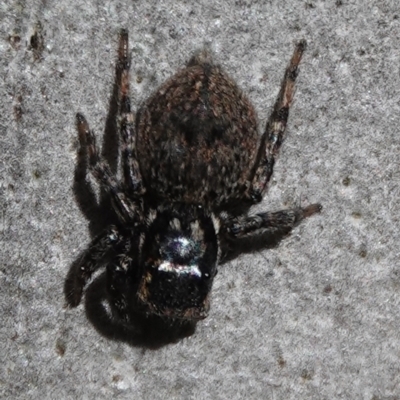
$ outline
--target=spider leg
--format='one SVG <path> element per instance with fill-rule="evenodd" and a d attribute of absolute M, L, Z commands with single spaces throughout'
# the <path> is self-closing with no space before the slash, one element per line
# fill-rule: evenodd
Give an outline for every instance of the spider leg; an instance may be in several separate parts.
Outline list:
<path fill-rule="evenodd" d="M 299 71 L 298 67 L 307 43 L 303 40 L 297 44 L 288 67 L 287 67 L 278 97 L 275 103 L 273 111 L 267 122 L 265 131 L 261 139 L 258 155 L 259 162 L 256 165 L 256 169 L 251 192 L 251 196 L 255 202 L 260 202 L 267 188 L 267 185 L 272 175 L 275 161 L 284 138 L 285 131 L 288 119 L 290 107 L 294 96 L 295 88 L 295 81 Z"/>
<path fill-rule="evenodd" d="M 128 52 L 128 32 L 122 29 L 120 33 L 119 43 L 117 69 L 117 77 L 119 84 L 119 100 L 120 104 L 119 108 L 120 120 L 120 134 L 122 142 L 121 155 L 122 167 L 124 179 L 126 186 L 135 193 L 141 193 L 143 189 L 139 167 L 136 155 L 136 137 L 134 129 L 134 116 L 131 110 L 131 103 L 129 95 L 129 80 L 130 58 Z"/>
<path fill-rule="evenodd" d="M 130 291 L 128 287 L 129 281 L 127 273 L 133 260 L 128 256 L 124 254 L 118 254 L 107 267 L 107 280 L 108 292 L 111 298 L 111 304 L 119 319 L 123 322 L 129 324 L 128 300 L 126 296 Z"/>
<path fill-rule="evenodd" d="M 116 212 L 124 222 L 134 221 L 136 214 L 136 206 L 126 195 L 120 186 L 116 178 L 112 173 L 107 163 L 100 158 L 96 143 L 95 137 L 88 124 L 85 118 L 82 114 L 78 113 L 76 117 L 77 119 L 77 127 L 80 138 L 80 142 L 86 145 L 89 162 L 89 167 L 92 174 L 96 179 L 111 195 Z"/>
<path fill-rule="evenodd" d="M 288 233 L 305 218 L 309 217 L 314 214 L 318 213 L 322 210 L 322 206 L 319 204 L 313 204 L 303 208 L 296 208 L 274 212 L 267 212 L 261 213 L 251 216 L 237 217 L 225 222 L 225 226 L 223 226 L 223 230 L 231 239 L 258 236 L 264 234 Z"/>
<path fill-rule="evenodd" d="M 71 278 L 67 284 L 68 289 L 66 294 L 68 303 L 71 307 L 76 307 L 80 302 L 84 288 L 94 272 L 100 268 L 105 260 L 105 256 L 117 245 L 122 241 L 122 237 L 115 226 L 111 226 L 94 239 L 87 250 L 82 255 L 78 261 L 74 269 Z"/>

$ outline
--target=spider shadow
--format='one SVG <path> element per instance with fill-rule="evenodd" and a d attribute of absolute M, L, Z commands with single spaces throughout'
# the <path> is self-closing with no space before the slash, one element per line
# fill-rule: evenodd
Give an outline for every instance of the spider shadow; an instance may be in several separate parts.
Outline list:
<path fill-rule="evenodd" d="M 129 322 L 123 321 L 118 317 L 112 303 L 108 300 L 106 272 L 103 272 L 91 281 L 84 291 L 84 305 L 86 316 L 97 332 L 108 339 L 127 343 L 132 346 L 145 347 L 149 349 L 156 349 L 169 344 L 175 343 L 184 338 L 194 334 L 197 322 L 189 321 L 172 320 L 153 315 L 148 316 L 137 312 L 131 307 L 128 312 L 129 318 Z M 78 271 L 80 264 L 80 256 L 73 263 L 67 275 L 64 287 L 64 294 L 66 299 L 67 305 L 73 307 L 74 289 L 75 275 Z"/>
<path fill-rule="evenodd" d="M 158 316 L 151 315 L 149 316 L 130 310 L 129 315 L 129 323 L 124 323 L 118 318 L 114 317 L 115 313 L 113 309 L 112 304 L 108 302 L 106 290 L 106 274 L 103 273 L 90 283 L 85 292 L 85 309 L 87 318 L 101 335 L 109 339 L 124 342 L 135 347 L 144 347 L 154 350 L 169 344 L 175 343 L 184 338 L 192 335 L 195 331 L 196 323 L 191 321 L 186 321 L 168 320 Z"/>
<path fill-rule="evenodd" d="M 131 326 L 127 326 L 113 317 L 112 306 L 108 301 L 106 287 L 106 274 L 103 273 L 92 281 L 85 290 L 85 310 L 88 319 L 100 334 L 110 339 L 126 342 L 133 346 L 141 346 L 153 349 L 175 342 L 194 333 L 195 329 L 195 323 L 187 323 L 167 321 L 159 317 L 149 317 L 133 312 L 129 315 Z M 112 207 L 111 198 L 107 192 L 101 188 L 98 195 L 87 177 L 90 176 L 87 153 L 85 143 L 80 141 L 77 151 L 77 161 L 74 173 L 73 193 L 79 208 L 89 223 L 89 232 L 92 239 L 96 237 L 110 225 L 118 223 L 118 218 Z M 101 156 L 108 164 L 113 173 L 117 174 L 119 154 L 119 137 L 117 120 L 118 116 L 118 106 L 119 84 L 121 76 L 117 65 L 115 71 L 115 78 L 109 104 L 101 149 Z M 64 283 L 64 294 L 68 306 L 73 306 L 74 286 L 75 277 L 78 271 L 81 253 L 71 265 Z"/>

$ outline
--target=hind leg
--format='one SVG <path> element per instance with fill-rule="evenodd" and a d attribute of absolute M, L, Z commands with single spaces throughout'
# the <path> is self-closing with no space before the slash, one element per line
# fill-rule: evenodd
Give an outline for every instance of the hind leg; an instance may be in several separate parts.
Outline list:
<path fill-rule="evenodd" d="M 126 30 L 122 30 L 120 34 L 118 54 L 117 73 L 117 77 L 119 84 L 119 112 L 120 124 L 121 150 L 121 158 L 122 170 L 125 184 L 128 190 L 136 194 L 141 194 L 142 190 L 142 182 L 136 155 L 136 137 L 134 127 L 134 116 L 131 110 L 131 103 L 129 95 L 129 77 L 130 61 L 128 51 L 128 34 Z"/>
<path fill-rule="evenodd" d="M 279 94 L 272 113 L 266 125 L 266 128 L 261 140 L 258 157 L 260 161 L 254 177 L 252 187 L 250 191 L 250 195 L 254 202 L 260 202 L 266 191 L 268 183 L 272 175 L 274 164 L 280 148 L 285 136 L 285 131 L 289 114 L 289 110 L 293 100 L 295 89 L 295 82 L 298 75 L 298 68 L 304 51 L 306 47 L 306 43 L 303 39 L 297 45 L 293 54 L 289 65 L 286 70 Z"/>

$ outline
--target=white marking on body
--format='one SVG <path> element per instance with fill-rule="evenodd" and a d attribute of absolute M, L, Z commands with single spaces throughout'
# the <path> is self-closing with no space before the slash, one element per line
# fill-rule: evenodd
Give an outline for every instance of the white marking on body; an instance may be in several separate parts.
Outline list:
<path fill-rule="evenodd" d="M 220 228 L 220 219 L 218 217 L 217 218 L 213 212 L 211 215 L 211 216 L 213 224 L 215 231 L 216 234 L 218 235 Z"/>
<path fill-rule="evenodd" d="M 193 239 L 197 241 L 198 242 L 202 243 L 204 238 L 204 232 L 201 228 L 198 219 L 190 224 L 191 232 Z"/>
<path fill-rule="evenodd" d="M 200 278 L 202 275 L 197 265 L 188 266 L 184 265 L 175 264 L 168 261 L 164 261 L 164 262 L 160 264 L 158 268 L 160 270 L 158 271 L 171 272 L 180 275 L 187 274 L 196 276 Z"/>
<path fill-rule="evenodd" d="M 150 210 L 147 215 L 147 224 L 150 225 L 156 218 L 157 214 L 157 210 L 153 209 L 150 209 Z"/>
<path fill-rule="evenodd" d="M 181 230 L 181 224 L 179 220 L 180 219 L 175 218 L 171 220 L 170 223 L 171 228 L 179 231 Z"/>

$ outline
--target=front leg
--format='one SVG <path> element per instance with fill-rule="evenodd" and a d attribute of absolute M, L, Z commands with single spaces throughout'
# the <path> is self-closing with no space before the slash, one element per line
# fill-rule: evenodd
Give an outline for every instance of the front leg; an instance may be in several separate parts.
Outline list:
<path fill-rule="evenodd" d="M 322 207 L 320 204 L 313 204 L 303 208 L 297 208 L 273 212 L 267 212 L 261 213 L 251 216 L 238 217 L 227 220 L 223 225 L 221 230 L 225 233 L 228 238 L 235 239 L 258 236 L 265 234 L 289 233 L 292 229 L 304 219 L 312 215 L 321 211 Z"/>
<path fill-rule="evenodd" d="M 129 321 L 128 300 L 127 295 L 132 294 L 128 287 L 129 283 L 129 279 L 128 272 L 130 269 L 132 262 L 132 258 L 124 254 L 117 254 L 107 268 L 107 288 L 110 298 L 110 302 L 113 310 L 116 314 L 118 319 L 127 325 L 129 325 Z"/>
<path fill-rule="evenodd" d="M 72 307 L 78 306 L 81 300 L 83 291 L 84 288 L 94 272 L 103 266 L 107 255 L 114 247 L 119 245 L 123 239 L 117 228 L 111 225 L 108 229 L 94 239 L 87 250 L 83 253 L 74 267 L 71 272 L 71 276 L 67 279 L 65 291 L 68 304 Z"/>

